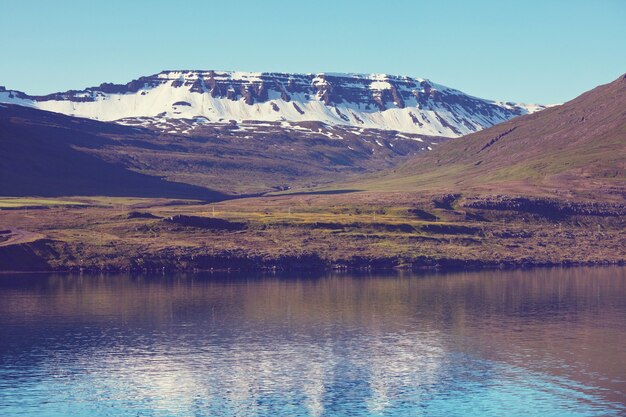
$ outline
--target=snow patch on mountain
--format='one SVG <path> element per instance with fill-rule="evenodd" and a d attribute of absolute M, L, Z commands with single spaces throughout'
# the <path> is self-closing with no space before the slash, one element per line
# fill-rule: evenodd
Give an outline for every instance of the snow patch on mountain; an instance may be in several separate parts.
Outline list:
<path fill-rule="evenodd" d="M 157 129 L 168 119 L 198 120 L 202 122 L 223 123 L 234 121 L 298 122 L 315 121 L 327 124 L 389 130 L 433 136 L 456 137 L 481 130 L 516 116 L 542 110 L 543 106 L 499 102 L 477 98 L 424 79 L 382 74 L 300 74 L 210 71 L 165 71 L 158 74 L 137 79 L 125 85 L 105 84 L 79 91 L 74 90 L 43 96 L 32 96 L 0 87 L 0 102 L 16 104 L 91 119 L 126 123 L 131 119 L 149 118 Z"/>

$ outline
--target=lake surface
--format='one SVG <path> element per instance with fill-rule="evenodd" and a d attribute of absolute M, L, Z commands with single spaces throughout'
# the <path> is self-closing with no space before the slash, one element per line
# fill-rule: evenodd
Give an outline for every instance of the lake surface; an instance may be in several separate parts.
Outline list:
<path fill-rule="evenodd" d="M 345 275 L 260 277 L 199 274 L 154 276 L 0 275 L 0 416 L 8 416 L 392 416 L 626 416 L 626 268 L 611 267 L 437 274 Z"/>

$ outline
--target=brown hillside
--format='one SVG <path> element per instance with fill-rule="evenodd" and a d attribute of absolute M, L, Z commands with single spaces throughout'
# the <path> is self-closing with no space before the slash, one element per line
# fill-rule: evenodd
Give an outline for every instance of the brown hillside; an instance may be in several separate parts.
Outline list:
<path fill-rule="evenodd" d="M 574 195 L 623 195 L 626 185 L 626 74 L 613 82 L 596 88 L 564 104 L 533 114 L 516 118 L 480 132 L 446 142 L 430 152 L 414 158 L 389 175 L 363 184 L 365 189 L 408 191 L 437 190 L 493 192 L 515 192 L 521 194 L 550 194 L 565 192 Z"/>

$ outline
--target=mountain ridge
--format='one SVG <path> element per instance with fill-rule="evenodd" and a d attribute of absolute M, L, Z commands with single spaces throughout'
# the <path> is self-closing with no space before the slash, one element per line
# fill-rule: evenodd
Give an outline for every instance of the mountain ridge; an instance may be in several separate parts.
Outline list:
<path fill-rule="evenodd" d="M 546 107 L 481 99 L 422 78 L 384 74 L 296 73 L 186 70 L 178 71 L 167 70 L 148 76 L 140 77 L 126 84 L 103 83 L 96 87 L 36 96 L 0 87 L 0 102 L 23 105 L 70 115 L 108 121 L 148 118 L 192 120 L 194 125 L 205 123 L 226 123 L 232 120 L 279 121 L 294 122 L 317 121 L 329 124 L 390 130 L 434 136 L 456 137 L 481 130 L 519 115 L 535 112 Z"/>

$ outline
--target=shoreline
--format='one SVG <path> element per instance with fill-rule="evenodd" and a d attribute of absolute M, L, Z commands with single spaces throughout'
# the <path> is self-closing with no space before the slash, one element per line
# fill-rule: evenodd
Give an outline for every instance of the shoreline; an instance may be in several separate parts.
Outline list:
<path fill-rule="evenodd" d="M 538 262 L 520 261 L 492 262 L 448 259 L 431 264 L 403 264 L 387 266 L 375 265 L 358 265 L 345 263 L 323 264 L 312 264 L 308 266 L 284 264 L 252 267 L 202 267 L 180 268 L 169 266 L 146 268 L 130 268 L 106 266 L 102 268 L 92 268 L 62 267 L 47 269 L 36 269 L 0 270 L 0 275 L 43 274 L 59 273 L 64 274 L 73 274 L 77 273 L 90 275 L 101 274 L 153 274 L 176 273 L 274 273 L 297 272 L 389 272 L 393 271 L 412 272 L 452 272 L 494 270 L 526 270 L 544 268 L 566 268 L 626 266 L 626 260 L 571 261 L 565 260 L 558 262 Z"/>

